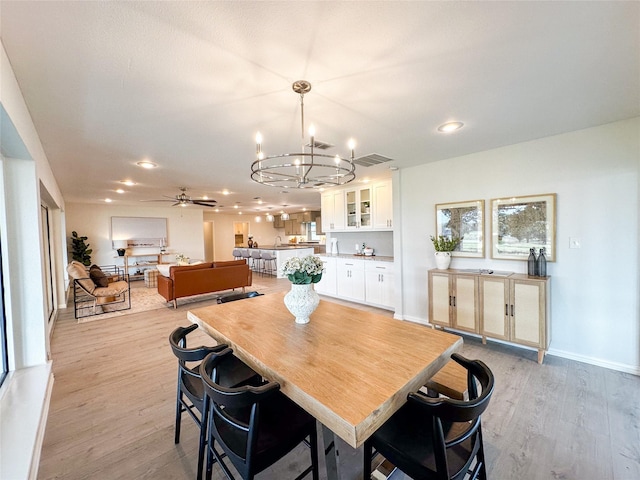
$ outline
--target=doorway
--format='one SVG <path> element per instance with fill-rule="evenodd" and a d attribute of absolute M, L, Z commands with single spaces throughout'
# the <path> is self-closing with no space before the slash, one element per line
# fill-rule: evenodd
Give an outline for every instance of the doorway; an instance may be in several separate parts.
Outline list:
<path fill-rule="evenodd" d="M 203 226 L 204 230 L 204 242 L 205 262 L 215 262 L 215 223 L 212 221 L 205 221 Z"/>
<path fill-rule="evenodd" d="M 242 222 L 234 221 L 233 227 L 234 231 L 234 247 L 247 247 L 247 244 L 249 232 L 249 222 Z"/>

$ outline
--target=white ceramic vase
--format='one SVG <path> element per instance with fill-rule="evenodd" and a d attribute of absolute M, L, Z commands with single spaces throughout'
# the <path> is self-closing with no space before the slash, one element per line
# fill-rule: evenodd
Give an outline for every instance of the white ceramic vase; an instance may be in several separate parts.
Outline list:
<path fill-rule="evenodd" d="M 310 321 L 309 317 L 314 312 L 318 305 L 320 300 L 319 295 L 316 293 L 312 283 L 310 284 L 304 284 L 300 285 L 296 284 L 291 284 L 291 290 L 285 295 L 284 300 L 285 305 L 290 312 L 295 316 L 295 322 L 299 324 L 305 324 Z"/>
<path fill-rule="evenodd" d="M 436 265 L 437 269 L 445 270 L 448 269 L 451 261 L 451 252 L 442 252 L 436 251 L 435 254 Z"/>

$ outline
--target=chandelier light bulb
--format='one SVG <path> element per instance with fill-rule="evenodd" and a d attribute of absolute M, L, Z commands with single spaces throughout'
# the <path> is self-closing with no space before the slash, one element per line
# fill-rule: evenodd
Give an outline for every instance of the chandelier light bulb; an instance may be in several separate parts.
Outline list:
<path fill-rule="evenodd" d="M 261 144 L 263 140 L 263 138 L 260 132 L 257 132 L 256 137 L 255 135 L 255 140 L 257 144 Z"/>
<path fill-rule="evenodd" d="M 339 165 L 341 160 L 339 156 L 340 155 L 336 155 L 334 158 L 334 163 L 335 161 L 336 165 Z"/>
<path fill-rule="evenodd" d="M 314 137 L 316 132 L 315 127 L 314 125 L 310 125 L 309 130 L 309 135 L 312 137 Z"/>

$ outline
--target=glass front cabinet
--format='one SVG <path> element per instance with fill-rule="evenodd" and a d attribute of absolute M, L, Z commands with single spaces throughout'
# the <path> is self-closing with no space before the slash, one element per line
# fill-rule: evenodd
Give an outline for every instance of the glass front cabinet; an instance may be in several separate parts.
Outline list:
<path fill-rule="evenodd" d="M 372 195 L 370 187 L 363 187 L 355 190 L 346 190 L 346 197 L 347 223 L 347 230 L 362 229 L 371 229 L 373 224 L 372 221 Z"/>

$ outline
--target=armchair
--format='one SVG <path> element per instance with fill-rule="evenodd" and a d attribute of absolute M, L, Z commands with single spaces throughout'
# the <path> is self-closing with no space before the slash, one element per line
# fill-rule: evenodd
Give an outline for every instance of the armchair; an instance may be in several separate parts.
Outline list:
<path fill-rule="evenodd" d="M 114 305 L 123 307 L 111 311 L 126 310 L 131 308 L 130 287 L 128 276 L 123 274 L 116 266 L 93 267 L 89 272 L 81 262 L 73 261 L 67 266 L 67 272 L 73 280 L 74 308 L 74 315 L 76 319 L 108 312 L 101 308 L 99 312 L 97 306 Z"/>

